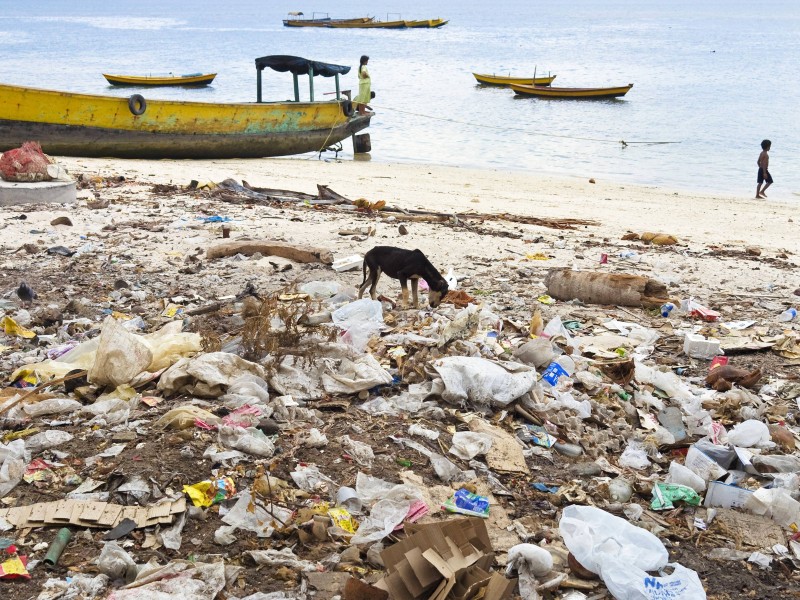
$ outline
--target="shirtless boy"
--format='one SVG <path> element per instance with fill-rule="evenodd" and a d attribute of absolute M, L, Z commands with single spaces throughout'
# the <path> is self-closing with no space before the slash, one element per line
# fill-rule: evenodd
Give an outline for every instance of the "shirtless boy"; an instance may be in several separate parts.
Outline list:
<path fill-rule="evenodd" d="M 769 186 L 773 183 L 773 179 L 768 170 L 769 164 L 769 155 L 768 153 L 771 147 L 771 140 L 762 140 L 761 145 L 762 151 L 759 156 L 757 163 L 759 168 L 758 169 L 756 199 L 762 199 L 766 198 L 766 194 L 764 193 Z"/>

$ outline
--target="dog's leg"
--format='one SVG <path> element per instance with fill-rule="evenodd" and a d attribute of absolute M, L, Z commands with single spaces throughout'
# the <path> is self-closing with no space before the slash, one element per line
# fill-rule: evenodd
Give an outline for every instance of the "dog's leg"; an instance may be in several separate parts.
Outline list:
<path fill-rule="evenodd" d="M 400 278 L 400 282 L 402 290 L 402 306 L 403 310 L 408 309 L 408 304 L 409 294 L 407 285 L 408 281 L 406 278 Z"/>
<path fill-rule="evenodd" d="M 359 291 L 358 298 L 361 299 L 368 286 L 372 283 L 373 275 L 374 273 L 371 267 L 369 270 L 369 274 L 365 273 L 364 275 L 364 279 L 359 287 Z"/>
<path fill-rule="evenodd" d="M 372 300 L 376 300 L 377 296 L 376 292 L 378 280 L 382 274 L 382 270 L 379 266 L 373 274 L 372 280 L 372 284 L 370 288 L 370 295 Z"/>
<path fill-rule="evenodd" d="M 419 309 L 418 298 L 418 278 L 412 278 L 411 281 L 412 298 L 413 302 L 413 309 Z"/>

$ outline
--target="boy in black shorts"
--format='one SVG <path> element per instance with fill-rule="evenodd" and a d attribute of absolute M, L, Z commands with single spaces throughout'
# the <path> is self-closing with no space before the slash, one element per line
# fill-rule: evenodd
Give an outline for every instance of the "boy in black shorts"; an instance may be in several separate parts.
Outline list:
<path fill-rule="evenodd" d="M 757 179 L 757 186 L 756 199 L 762 199 L 766 198 L 766 194 L 764 193 L 769 186 L 773 183 L 773 179 L 768 170 L 769 162 L 769 155 L 768 153 L 771 147 L 771 141 L 766 139 L 761 142 L 762 153 L 761 151 L 757 162 L 759 169 Z"/>

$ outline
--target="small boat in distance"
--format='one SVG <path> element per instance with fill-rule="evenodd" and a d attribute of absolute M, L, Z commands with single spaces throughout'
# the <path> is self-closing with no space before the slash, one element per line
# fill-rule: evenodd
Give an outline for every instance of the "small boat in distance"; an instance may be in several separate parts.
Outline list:
<path fill-rule="evenodd" d="M 387 14 L 386 20 L 379 21 L 372 17 L 353 19 L 329 19 L 326 12 L 322 19 L 315 16 L 319 13 L 314 13 L 314 19 L 284 20 L 284 25 L 291 26 L 323 27 L 341 29 L 398 29 L 439 28 L 449 22 L 445 19 L 403 20 L 399 14 Z"/>
<path fill-rule="evenodd" d="M 556 77 L 556 75 L 520 77 L 492 75 L 486 74 L 473 73 L 473 75 L 478 82 L 484 85 L 503 86 L 507 87 L 513 84 L 520 85 L 530 85 L 549 86 Z"/>
<path fill-rule="evenodd" d="M 439 18 L 435 19 L 419 20 L 410 20 L 405 21 L 406 27 L 411 28 L 438 28 L 443 26 L 450 21 Z"/>
<path fill-rule="evenodd" d="M 0 152 L 21 146 L 27 140 L 37 140 L 45 153 L 58 156 L 105 157 L 150 159 L 179 158 L 256 158 L 320 152 L 368 127 L 373 113 L 362 115 L 354 114 L 352 102 L 341 95 L 339 76 L 347 74 L 352 67 L 319 62 L 293 56 L 264 56 L 255 60 L 257 73 L 255 102 L 205 102 L 146 98 L 137 92 L 129 96 L 113 95 L 92 95 L 0 84 Z M 262 72 L 266 69 L 293 75 L 294 100 L 263 101 Z M 314 77 L 335 78 L 335 100 L 315 100 Z M 309 100 L 300 100 L 299 77 L 309 77 Z"/>
<path fill-rule="evenodd" d="M 180 75 L 175 75 L 171 73 L 164 75 L 152 75 L 142 76 L 111 74 L 104 74 L 102 75 L 111 85 L 122 86 L 200 86 L 208 85 L 216 78 L 216 73 L 209 73 L 207 74 L 199 73 Z"/>
<path fill-rule="evenodd" d="M 289 12 L 289 19 L 282 20 L 285 27 L 330 27 L 332 23 L 364 23 L 373 21 L 375 17 L 364 17 L 344 19 L 331 19 L 327 13 L 320 13 L 314 12 L 310 18 L 291 18 L 294 17 L 303 17 L 305 13 L 299 12 Z"/>
<path fill-rule="evenodd" d="M 626 86 L 616 87 L 594 88 L 574 88 L 541 86 L 513 84 L 510 87 L 516 94 L 524 96 L 533 96 L 543 98 L 576 99 L 604 99 L 620 97 L 624 96 L 633 87 L 632 83 Z"/>

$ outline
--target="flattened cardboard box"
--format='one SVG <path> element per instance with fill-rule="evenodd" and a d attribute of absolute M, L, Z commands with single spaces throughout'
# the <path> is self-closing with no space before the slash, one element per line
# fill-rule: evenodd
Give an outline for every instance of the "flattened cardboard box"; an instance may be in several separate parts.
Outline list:
<path fill-rule="evenodd" d="M 176 514 L 185 512 L 186 508 L 185 496 L 175 501 L 163 503 L 148 507 L 126 506 L 101 502 L 74 500 L 63 500 L 5 509 L 0 510 L 0 519 L 4 519 L 18 529 L 51 526 L 75 525 L 83 527 L 112 528 L 127 518 L 132 519 L 138 528 L 171 523 Z"/>
<path fill-rule="evenodd" d="M 388 574 L 374 585 L 388 592 L 391 600 L 470 600 L 483 592 L 482 600 L 501 600 L 510 594 L 516 580 L 509 580 L 499 573 L 488 573 L 494 556 L 484 520 L 477 518 L 464 518 L 429 524 L 406 524 L 406 530 L 410 536 L 380 553 Z"/>

